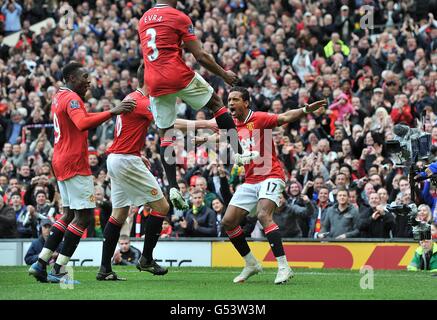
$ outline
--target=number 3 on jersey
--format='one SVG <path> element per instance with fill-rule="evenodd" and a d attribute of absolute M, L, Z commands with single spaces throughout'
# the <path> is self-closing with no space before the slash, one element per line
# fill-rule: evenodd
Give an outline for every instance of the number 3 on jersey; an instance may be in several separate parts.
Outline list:
<path fill-rule="evenodd" d="M 146 35 L 150 35 L 150 39 L 147 43 L 147 46 L 153 50 L 153 52 L 152 54 L 147 56 L 150 62 L 154 61 L 158 58 L 159 52 L 156 46 L 156 30 L 153 28 L 147 29 L 146 34 Z"/>

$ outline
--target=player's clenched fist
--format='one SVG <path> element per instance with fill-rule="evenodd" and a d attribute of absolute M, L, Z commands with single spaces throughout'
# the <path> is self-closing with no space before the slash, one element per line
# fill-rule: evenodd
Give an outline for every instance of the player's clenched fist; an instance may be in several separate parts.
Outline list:
<path fill-rule="evenodd" d="M 124 113 L 128 113 L 132 111 L 135 108 L 136 104 L 136 100 L 127 99 L 127 100 L 122 101 L 121 104 L 110 110 L 110 112 L 114 115 L 118 115 Z"/>
<path fill-rule="evenodd" d="M 238 77 L 233 71 L 229 70 L 227 71 L 226 71 L 223 77 L 223 80 L 228 84 L 232 86 L 238 85 L 240 83 L 240 79 Z"/>

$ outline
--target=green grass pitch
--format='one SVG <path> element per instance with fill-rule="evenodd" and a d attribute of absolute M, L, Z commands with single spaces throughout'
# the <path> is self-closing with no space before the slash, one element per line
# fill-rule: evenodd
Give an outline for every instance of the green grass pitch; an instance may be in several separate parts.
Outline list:
<path fill-rule="evenodd" d="M 272 284 L 276 274 L 276 269 L 265 269 L 263 273 L 254 276 L 245 283 L 241 284 L 233 284 L 232 279 L 242 270 L 238 268 L 205 268 L 198 267 L 170 268 L 169 273 L 162 277 L 154 276 L 146 272 L 139 272 L 133 267 L 115 267 L 114 269 L 120 276 L 128 278 L 126 282 L 101 282 L 95 280 L 97 267 L 78 267 L 74 269 L 74 277 L 81 282 L 72 289 L 62 289 L 59 284 L 47 284 L 39 283 L 27 273 L 27 267 L 0 267 L 0 300 L 36 299 L 89 300 L 133 299 L 156 300 L 283 300 L 318 299 L 338 300 L 361 299 L 369 300 L 376 299 L 437 299 L 437 278 L 425 272 L 412 273 L 405 271 L 386 271 L 378 270 L 374 271 L 373 289 L 362 289 L 359 284 L 371 282 L 361 278 L 366 275 L 356 270 L 295 269 L 295 277 L 286 284 L 278 285 Z"/>

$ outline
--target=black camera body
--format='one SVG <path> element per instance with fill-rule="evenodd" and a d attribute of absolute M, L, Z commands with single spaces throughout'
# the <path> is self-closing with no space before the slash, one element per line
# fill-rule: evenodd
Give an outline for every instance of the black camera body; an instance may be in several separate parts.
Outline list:
<path fill-rule="evenodd" d="M 385 209 L 386 212 L 392 213 L 397 215 L 398 216 L 404 216 L 408 215 L 412 213 L 414 209 L 412 205 L 387 205 Z M 417 207 L 416 210 L 417 212 Z"/>
<path fill-rule="evenodd" d="M 399 216 L 408 216 L 408 223 L 412 228 L 413 237 L 415 241 L 427 240 L 431 239 L 431 225 L 426 222 L 416 220 L 417 215 L 418 211 L 417 207 L 414 203 L 409 205 L 387 205 L 385 209 L 386 212 L 393 213 Z"/>
<path fill-rule="evenodd" d="M 393 163 L 399 166 L 412 166 L 416 161 L 421 160 L 428 159 L 431 153 L 431 135 L 418 129 L 412 128 L 406 125 L 398 124 L 394 126 L 393 131 L 395 135 L 395 139 L 386 141 L 387 152 L 389 153 Z"/>

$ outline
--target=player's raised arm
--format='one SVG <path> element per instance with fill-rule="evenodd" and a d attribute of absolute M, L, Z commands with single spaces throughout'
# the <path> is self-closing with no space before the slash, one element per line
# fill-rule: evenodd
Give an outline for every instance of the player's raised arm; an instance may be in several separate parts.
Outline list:
<path fill-rule="evenodd" d="M 239 80 L 237 76 L 234 72 L 230 71 L 226 71 L 218 64 L 216 62 L 212 55 L 211 55 L 202 48 L 202 44 L 199 40 L 195 39 L 196 40 L 192 40 L 185 42 L 184 46 L 188 51 L 192 53 L 196 60 L 204 67 L 209 71 L 221 77 L 227 83 L 232 86 L 238 84 Z"/>
<path fill-rule="evenodd" d="M 278 125 L 280 126 L 286 123 L 290 123 L 295 121 L 299 119 L 303 116 L 307 114 L 312 113 L 319 109 L 319 108 L 323 108 L 327 106 L 327 104 L 326 100 L 320 100 L 311 104 L 307 104 L 302 108 L 290 110 L 279 115 L 278 118 Z"/>

